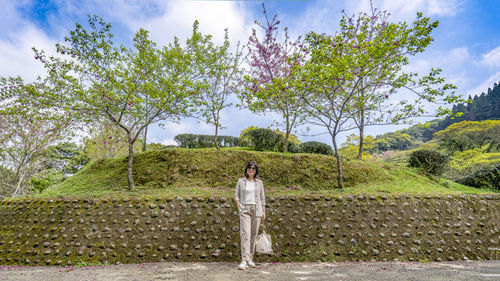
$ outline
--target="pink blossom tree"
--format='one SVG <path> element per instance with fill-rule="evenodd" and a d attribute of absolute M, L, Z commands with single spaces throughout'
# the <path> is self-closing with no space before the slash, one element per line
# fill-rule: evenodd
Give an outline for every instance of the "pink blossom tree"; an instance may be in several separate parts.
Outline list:
<path fill-rule="evenodd" d="M 285 141 L 283 151 L 287 153 L 289 138 L 292 130 L 303 121 L 303 113 L 302 104 L 298 94 L 299 89 L 295 87 L 293 82 L 296 78 L 291 71 L 294 66 L 303 64 L 306 52 L 299 36 L 295 41 L 290 40 L 287 28 L 283 29 L 282 39 L 280 39 L 280 29 L 276 14 L 270 21 L 263 3 L 263 12 L 266 20 L 265 24 L 254 22 L 260 27 L 264 33 L 263 38 L 259 38 L 257 30 L 254 28 L 247 44 L 248 50 L 248 56 L 247 58 L 248 68 L 244 76 L 244 84 L 245 88 L 241 94 L 242 101 L 245 101 L 251 111 L 256 112 L 264 112 L 269 111 L 278 113 L 282 116 L 283 120 L 277 124 L 284 127 L 285 137 Z"/>

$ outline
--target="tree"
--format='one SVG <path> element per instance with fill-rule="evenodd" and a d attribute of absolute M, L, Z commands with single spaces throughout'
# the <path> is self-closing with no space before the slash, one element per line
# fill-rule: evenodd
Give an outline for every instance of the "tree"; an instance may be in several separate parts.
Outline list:
<path fill-rule="evenodd" d="M 60 106 L 57 102 L 61 94 L 56 87 L 49 87 L 45 80 L 40 78 L 31 83 L 26 83 L 20 78 L 1 78 L 0 79 L 0 156 L 2 173 L 10 179 L 0 182 L 5 185 L 2 189 L 12 191 L 11 195 L 14 197 L 26 194 L 29 190 L 30 178 L 41 169 L 40 159 L 47 147 L 71 136 L 73 132 L 74 119 L 72 115 L 68 113 L 68 109 Z"/>
<path fill-rule="evenodd" d="M 14 172 L 7 168 L 2 165 L 0 165 L 0 200 L 3 198 L 9 197 L 13 192 L 15 188 L 15 181 L 16 183 Z M 5 159 L 0 155 L 0 163 L 4 163 Z"/>
<path fill-rule="evenodd" d="M 215 126 L 215 146 L 219 150 L 218 132 L 222 127 L 220 114 L 223 109 L 232 105 L 228 100 L 229 96 L 237 91 L 238 84 L 237 77 L 239 74 L 239 66 L 242 61 L 242 51 L 238 43 L 234 52 L 232 52 L 227 29 L 225 31 L 224 42 L 220 47 L 213 44 L 211 35 L 203 35 L 198 30 L 198 23 L 196 20 L 193 27 L 193 34 L 191 39 L 187 43 L 188 47 L 193 55 L 193 67 L 202 88 L 198 93 L 195 100 L 198 113 L 201 119 L 207 123 Z"/>
<path fill-rule="evenodd" d="M 39 169 L 29 180 L 32 190 L 37 193 L 40 193 L 51 186 L 57 185 L 83 168 L 88 162 L 90 160 L 82 147 L 72 142 L 62 142 L 51 146 L 50 146 L 43 151 L 40 156 L 38 161 L 39 163 Z"/>
<path fill-rule="evenodd" d="M 264 128 L 258 128 L 245 133 L 250 139 L 253 146 L 255 150 L 260 151 L 268 150 L 273 151 L 278 151 L 281 149 L 277 146 L 282 143 L 283 137 L 282 135 L 277 133 L 270 129 Z"/>
<path fill-rule="evenodd" d="M 299 36 L 295 41 L 291 41 L 288 34 L 287 28 L 284 28 L 284 39 L 281 43 L 279 39 L 279 23 L 276 14 L 270 22 L 263 3 L 264 14 L 266 19 L 266 23 L 262 24 L 256 21 L 255 23 L 262 28 L 265 34 L 262 40 L 257 36 L 257 32 L 254 28 L 247 44 L 249 54 L 247 60 L 249 67 L 244 77 L 245 90 L 241 93 L 241 99 L 247 103 L 251 111 L 258 112 L 272 111 L 279 113 L 284 119 L 283 123 L 277 123 L 284 126 L 285 139 L 283 152 L 288 152 L 289 136 L 294 128 L 301 123 L 304 112 L 298 93 L 300 88 L 294 86 L 296 78 L 291 71 L 293 66 L 302 64 L 305 56 L 305 49 Z"/>
<path fill-rule="evenodd" d="M 122 129 L 127 134 L 128 148 L 128 175 L 129 189 L 134 191 L 133 168 L 133 160 L 134 144 L 147 126 L 160 121 L 176 121 L 187 112 L 190 105 L 189 99 L 195 91 L 190 76 L 190 56 L 177 40 L 160 49 L 149 38 L 148 31 L 141 29 L 137 31 L 133 40 L 133 47 L 128 49 L 123 46 L 116 48 L 112 40 L 111 24 L 105 22 L 97 16 L 89 17 L 89 31 L 77 23 L 75 28 L 65 40 L 68 45 L 56 44 L 58 53 L 67 59 L 52 57 L 45 61 L 48 69 L 51 65 L 68 70 L 62 75 L 56 75 L 51 72 L 52 83 L 65 85 L 68 89 L 69 99 L 72 109 L 88 119 L 105 120 Z M 43 51 L 37 57 L 46 60 Z"/>
<path fill-rule="evenodd" d="M 241 147 L 248 146 L 252 146 L 251 140 L 248 134 L 248 132 L 260 128 L 252 125 L 248 127 L 247 128 L 240 131 L 239 142 L 239 146 L 243 146 Z"/>
<path fill-rule="evenodd" d="M 102 121 L 89 129 L 89 136 L 84 138 L 84 150 L 90 159 L 102 159 L 128 155 L 128 139 L 124 130 L 105 120 Z M 139 139 L 134 144 L 134 150 L 139 149 L 143 144 L 143 140 Z"/>
<path fill-rule="evenodd" d="M 343 39 L 341 35 L 332 36 L 324 34 L 316 34 L 314 31 L 307 34 L 305 41 L 308 45 L 308 49 L 310 53 L 310 58 L 304 65 L 295 67 L 294 71 L 299 78 L 298 80 L 297 87 L 301 87 L 300 97 L 307 115 L 307 121 L 311 124 L 322 126 L 331 137 L 335 155 L 338 173 L 337 177 L 339 189 L 343 187 L 343 174 L 342 165 L 336 138 L 339 133 L 348 129 L 348 122 L 352 119 L 353 115 L 355 81 L 352 78 L 352 65 L 356 63 L 355 58 L 351 55 L 350 50 L 353 46 L 341 44 Z"/>
<path fill-rule="evenodd" d="M 256 144 L 252 139 L 256 137 L 260 138 L 259 142 L 274 142 L 273 144 L 267 147 L 272 147 L 265 149 L 283 152 L 284 148 L 285 134 L 278 129 L 272 130 L 269 128 L 260 128 L 256 126 L 251 126 L 247 128 L 242 130 L 239 137 L 239 145 L 242 146 L 256 147 L 261 145 Z M 289 152 L 294 153 L 299 152 L 301 143 L 297 137 L 293 134 L 289 134 Z M 255 135 L 251 132 L 258 129 L 262 130 Z M 266 139 L 260 136 L 263 135 L 267 135 L 270 139 Z"/>
<path fill-rule="evenodd" d="M 351 84 L 356 95 L 353 119 L 359 131 L 360 140 L 357 159 L 362 159 L 365 126 L 400 123 L 413 117 L 430 115 L 423 109 L 430 103 L 449 104 L 461 101 L 451 90 L 456 89 L 455 85 L 445 83 L 445 79 L 440 76 L 441 69 L 432 69 L 428 75 L 419 78 L 418 73 L 405 73 L 402 68 L 410 63 L 408 58 L 424 51 L 432 41 L 430 34 L 438 25 L 438 21 L 432 22 L 419 12 L 412 25 L 408 26 L 405 22 L 395 23 L 389 23 L 389 13 L 379 11 L 372 7 L 371 14 L 361 13 L 356 16 L 349 17 L 344 13 L 340 23 L 342 40 L 339 44 L 346 44 L 353 47 L 350 51 L 355 58 L 357 63 L 351 70 L 352 78 L 358 82 Z M 450 110 L 440 107 L 435 114 L 439 116 L 450 114 Z M 409 93 L 415 94 L 407 100 L 402 96 Z"/>
<path fill-rule="evenodd" d="M 493 149 L 498 149 L 500 146 L 500 120 L 486 120 L 481 122 L 475 121 L 464 121 L 450 125 L 449 127 L 434 134 L 434 137 L 439 140 L 441 145 L 446 148 L 451 152 L 458 151 L 462 152 L 468 150 L 476 148 L 480 148 L 487 145 L 488 146 L 483 152 L 489 152 Z"/>
<path fill-rule="evenodd" d="M 350 159 L 357 159 L 360 139 L 358 135 L 354 134 L 347 135 L 347 140 L 342 145 L 341 149 L 341 154 L 343 158 Z M 369 155 L 375 151 L 375 138 L 369 135 L 364 137 L 363 155 L 363 159 L 371 159 L 371 155 Z"/>
<path fill-rule="evenodd" d="M 46 149 L 43 154 L 41 159 L 44 169 L 53 169 L 61 173 L 66 177 L 70 176 L 74 174 L 83 168 L 90 160 L 88 156 L 82 146 L 72 142 L 63 142 L 51 146 Z"/>
<path fill-rule="evenodd" d="M 390 149 L 393 150 L 405 150 L 409 149 L 412 144 L 412 139 L 410 135 L 402 133 L 399 133 L 395 134 L 389 139 L 390 143 Z"/>

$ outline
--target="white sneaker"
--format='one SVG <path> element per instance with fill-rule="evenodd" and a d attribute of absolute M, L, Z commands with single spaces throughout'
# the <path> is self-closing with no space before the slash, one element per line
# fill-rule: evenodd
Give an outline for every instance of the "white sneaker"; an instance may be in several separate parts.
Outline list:
<path fill-rule="evenodd" d="M 252 261 L 248 261 L 247 263 L 249 267 L 254 268 L 256 267 L 255 263 Z"/>
<path fill-rule="evenodd" d="M 240 270 L 244 270 L 248 268 L 247 262 L 246 261 L 242 261 L 239 265 L 238 267 Z"/>

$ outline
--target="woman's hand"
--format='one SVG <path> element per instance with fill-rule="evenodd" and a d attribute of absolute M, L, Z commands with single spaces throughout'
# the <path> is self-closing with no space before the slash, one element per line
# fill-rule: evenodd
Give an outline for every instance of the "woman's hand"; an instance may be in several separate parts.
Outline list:
<path fill-rule="evenodd" d="M 243 213 L 244 207 L 240 202 L 241 201 L 236 201 L 236 203 L 238 210 L 241 214 L 242 211 Z"/>
<path fill-rule="evenodd" d="M 262 215 L 262 219 L 263 221 L 266 217 L 266 215 L 265 210 L 266 212 L 265 207 L 264 205 L 263 208 L 262 213 L 263 211 Z"/>

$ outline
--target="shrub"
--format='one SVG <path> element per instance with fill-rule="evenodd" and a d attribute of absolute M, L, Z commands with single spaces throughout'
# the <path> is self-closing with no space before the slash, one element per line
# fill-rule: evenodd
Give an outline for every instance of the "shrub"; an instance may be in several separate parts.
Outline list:
<path fill-rule="evenodd" d="M 243 147 L 250 147 L 254 145 L 251 142 L 250 136 L 246 133 L 259 128 L 256 126 L 251 126 L 247 128 L 242 130 L 241 131 L 240 133 L 238 146 Z"/>
<path fill-rule="evenodd" d="M 421 149 L 423 150 L 418 150 L 411 153 L 409 159 L 409 166 L 419 168 L 423 172 L 427 174 L 438 176 L 442 174 L 446 170 L 449 160 L 448 156 L 438 151 L 432 150 L 427 150 Z"/>
<path fill-rule="evenodd" d="M 264 129 L 268 131 L 252 132 L 259 129 L 263 129 L 255 126 L 251 126 L 241 131 L 238 145 L 241 147 L 253 147 L 257 150 L 270 150 L 279 152 L 283 152 L 286 134 L 282 132 L 278 129 L 273 130 L 268 128 Z M 295 153 L 301 152 L 300 143 L 299 139 L 294 135 L 289 133 L 288 140 L 288 152 Z M 258 134 L 258 138 L 261 143 L 257 145 L 252 142 L 252 135 L 254 139 Z M 262 145 L 263 138 L 267 138 L 268 145 Z M 270 130 L 271 131 L 275 134 L 271 134 Z M 264 133 L 267 136 L 263 136 Z"/>
<path fill-rule="evenodd" d="M 302 151 L 300 142 L 296 142 L 289 139 L 288 146 L 288 152 L 293 153 L 299 153 Z M 277 148 L 276 152 L 277 151 L 282 152 L 284 151 L 284 146 L 285 138 L 283 134 L 281 139 L 280 137 L 280 139 L 279 143 L 276 144 Z M 280 134 L 279 131 L 278 134 Z"/>
<path fill-rule="evenodd" d="M 255 149 L 259 151 L 267 150 L 274 151 L 282 151 L 284 139 L 282 135 L 277 133 L 270 129 L 260 128 L 246 132 L 245 136 L 249 137 Z"/>
<path fill-rule="evenodd" d="M 332 155 L 333 153 L 333 149 L 327 144 L 319 142 L 313 141 L 308 141 L 310 142 L 305 142 L 301 144 L 301 148 L 302 152 L 307 153 L 311 153 L 328 155 Z"/>
<path fill-rule="evenodd" d="M 462 184 L 478 188 L 485 187 L 500 190 L 500 164 L 493 166 L 486 166 L 478 170 L 471 175 L 462 178 L 456 181 Z"/>
<path fill-rule="evenodd" d="M 52 183 L 50 180 L 45 179 L 31 178 L 30 181 L 32 185 L 32 190 L 36 193 L 40 193 L 42 192 L 49 187 Z"/>
<path fill-rule="evenodd" d="M 302 152 L 302 148 L 300 143 L 290 142 L 288 144 L 288 152 L 293 153 L 300 153 Z M 282 148 L 281 150 L 283 150 Z"/>

